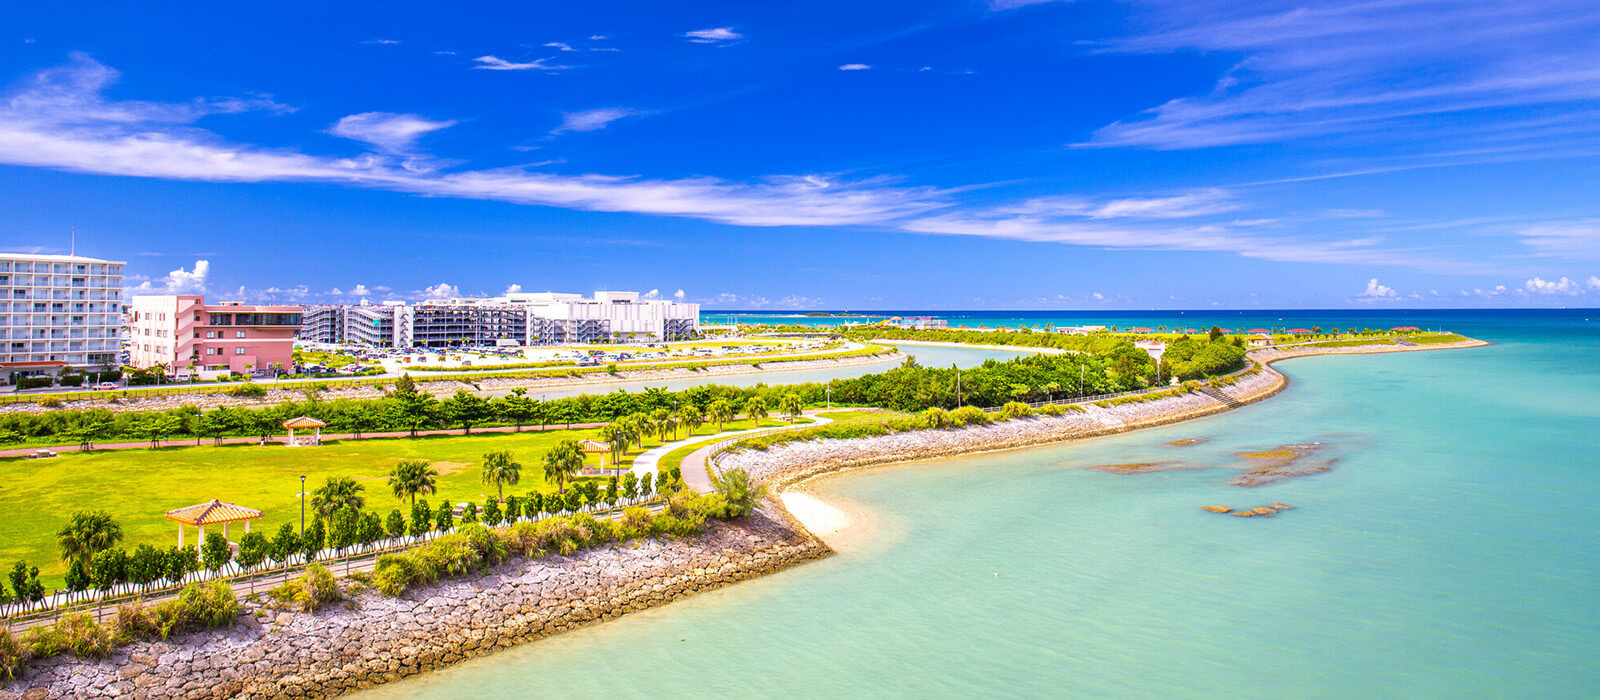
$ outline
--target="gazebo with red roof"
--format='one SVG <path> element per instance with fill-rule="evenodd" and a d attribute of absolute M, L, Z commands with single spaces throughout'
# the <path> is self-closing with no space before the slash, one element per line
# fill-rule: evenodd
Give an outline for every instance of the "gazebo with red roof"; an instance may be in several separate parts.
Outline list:
<path fill-rule="evenodd" d="M 291 446 L 312 446 L 321 445 L 320 428 L 326 426 L 326 422 L 303 415 L 301 416 L 283 421 L 282 425 L 288 432 L 288 439 L 286 445 Z M 310 429 L 314 431 L 314 435 L 296 437 L 295 432 L 297 428 L 303 430 Z"/>
<path fill-rule="evenodd" d="M 164 517 L 179 523 L 178 532 L 178 546 L 182 548 L 184 540 L 184 524 L 198 528 L 200 544 L 204 542 L 206 525 L 222 524 L 225 539 L 228 535 L 228 523 L 239 521 L 245 521 L 245 532 L 249 533 L 249 520 L 264 517 L 261 511 L 247 508 L 213 499 L 209 502 L 167 511 Z"/>

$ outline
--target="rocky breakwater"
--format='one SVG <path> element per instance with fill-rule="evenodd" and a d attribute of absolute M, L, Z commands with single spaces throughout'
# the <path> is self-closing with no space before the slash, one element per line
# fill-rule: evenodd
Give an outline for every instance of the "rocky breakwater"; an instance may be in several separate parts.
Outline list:
<path fill-rule="evenodd" d="M 1070 411 L 1058 417 L 1038 416 L 1001 421 L 989 425 L 949 429 L 930 429 L 863 438 L 796 441 L 774 446 L 765 451 L 747 450 L 722 454 L 716 463 L 720 469 L 743 468 L 758 480 L 782 486 L 832 471 L 865 466 L 1003 450 L 1111 434 L 1208 415 L 1269 397 L 1286 387 L 1286 378 L 1266 365 L 1257 370 L 1236 376 L 1231 384 L 1217 389 L 1233 401 L 1232 405 L 1201 391 L 1144 401 L 1106 406 L 1085 403 L 1083 412 Z"/>
<path fill-rule="evenodd" d="M 159 698 L 231 698 L 329 697 L 436 669 L 507 647 L 670 602 L 681 597 L 783 569 L 831 554 L 832 550 L 778 512 L 759 511 L 737 521 L 709 525 L 702 535 L 684 540 L 647 540 L 559 557 L 511 562 L 481 575 L 420 588 L 394 599 L 369 591 L 351 593 L 348 600 L 310 614 L 257 609 L 232 629 L 157 642 L 137 642 L 100 661 L 63 657 L 35 662 L 25 679 L 0 686 L 0 698 L 67 698 L 125 696 Z"/>

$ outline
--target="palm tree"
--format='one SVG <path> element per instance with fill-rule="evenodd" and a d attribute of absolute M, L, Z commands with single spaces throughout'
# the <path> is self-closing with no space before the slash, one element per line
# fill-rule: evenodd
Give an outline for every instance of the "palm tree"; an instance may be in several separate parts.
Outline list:
<path fill-rule="evenodd" d="M 631 428 L 621 419 L 617 420 L 600 428 L 600 437 L 606 441 L 615 465 L 620 463 L 631 440 Z"/>
<path fill-rule="evenodd" d="M 79 511 L 73 514 L 67 523 L 57 532 L 57 542 L 63 562 L 81 561 L 86 567 L 94 554 L 111 548 L 124 538 L 120 525 L 104 509 L 95 511 Z"/>
<path fill-rule="evenodd" d="M 732 404 L 725 399 L 718 399 L 710 404 L 707 408 L 706 417 L 717 424 L 718 428 L 718 432 L 722 432 L 724 424 L 727 420 L 731 420 L 734 414 L 734 410 Z"/>
<path fill-rule="evenodd" d="M 673 426 L 672 419 L 672 412 L 668 409 L 663 408 L 652 411 L 649 417 L 650 425 L 652 432 L 656 433 L 663 444 L 667 441 L 667 435 Z"/>
<path fill-rule="evenodd" d="M 798 394 L 792 393 L 788 393 L 781 397 L 778 404 L 779 410 L 788 417 L 791 422 L 797 419 L 803 413 L 804 407 L 804 403 Z"/>
<path fill-rule="evenodd" d="M 429 461 L 417 459 L 406 459 L 399 462 L 388 477 L 388 483 L 398 501 L 408 499 L 414 507 L 417 494 L 431 495 L 436 492 L 436 481 L 439 473 L 431 467 Z"/>
<path fill-rule="evenodd" d="M 764 399 L 758 396 L 749 398 L 745 405 L 745 412 L 747 416 L 754 423 L 758 425 L 760 420 L 769 416 L 768 407 Z"/>
<path fill-rule="evenodd" d="M 688 430 L 692 434 L 705 421 L 699 409 L 692 405 L 684 405 L 677 410 L 677 422 Z"/>
<path fill-rule="evenodd" d="M 550 451 L 545 454 L 543 459 L 544 475 L 546 480 L 557 484 L 558 492 L 565 493 L 565 483 L 582 468 L 584 459 L 583 454 L 577 442 L 571 439 L 564 439 L 552 447 Z"/>
<path fill-rule="evenodd" d="M 497 500 L 504 504 L 503 485 L 514 485 L 519 482 L 522 465 L 516 461 L 512 452 L 508 450 L 502 450 L 484 454 L 481 469 L 481 479 L 483 484 L 496 486 L 497 492 Z"/>
<path fill-rule="evenodd" d="M 335 477 L 329 476 L 323 486 L 319 487 L 313 492 L 312 507 L 322 518 L 329 518 L 341 508 L 347 507 L 357 510 L 364 506 L 365 498 L 359 494 L 365 488 L 347 476 Z"/>

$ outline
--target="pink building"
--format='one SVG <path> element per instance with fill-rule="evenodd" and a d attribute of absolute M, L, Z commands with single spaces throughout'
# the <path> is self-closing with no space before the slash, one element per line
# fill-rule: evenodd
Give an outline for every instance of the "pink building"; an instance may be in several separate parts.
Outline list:
<path fill-rule="evenodd" d="M 267 371 L 277 363 L 286 370 L 293 366 L 292 354 L 294 340 L 301 323 L 302 309 L 298 306 L 243 305 L 232 301 L 208 306 L 199 295 L 133 296 L 129 311 L 131 365 L 141 369 L 163 364 L 175 373 L 193 368 L 203 372 L 236 372 Z"/>

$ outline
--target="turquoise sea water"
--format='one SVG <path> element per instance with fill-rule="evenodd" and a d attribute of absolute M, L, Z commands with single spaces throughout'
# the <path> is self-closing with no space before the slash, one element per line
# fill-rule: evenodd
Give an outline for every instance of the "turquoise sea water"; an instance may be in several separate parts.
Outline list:
<path fill-rule="evenodd" d="M 1600 325 L 1584 319 L 1589 312 L 1465 315 L 1449 326 L 1498 344 L 1475 350 L 1298 359 L 1279 364 L 1293 384 L 1272 400 L 1212 418 L 1093 441 L 842 474 L 814 483 L 814 493 L 872 514 L 866 541 L 823 561 L 380 689 L 373 696 L 498 697 L 532 694 L 580 697 L 889 696 L 1594 697 L 1600 689 L 1600 347 Z M 1320 441 L 1337 461 L 1329 472 L 1249 489 L 1229 485 L 1243 451 Z M 1257 506 L 1278 500 L 1298 507 L 1275 518 L 1236 518 L 1200 512 L 1202 505 Z M 1128 476 L 1085 469 L 1098 464 L 1172 460 L 1197 468 Z M 1179 449 L 1166 441 L 1205 437 L 1205 444 Z"/>

